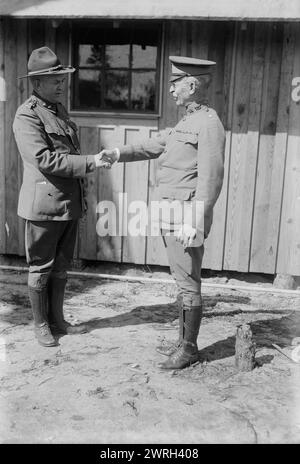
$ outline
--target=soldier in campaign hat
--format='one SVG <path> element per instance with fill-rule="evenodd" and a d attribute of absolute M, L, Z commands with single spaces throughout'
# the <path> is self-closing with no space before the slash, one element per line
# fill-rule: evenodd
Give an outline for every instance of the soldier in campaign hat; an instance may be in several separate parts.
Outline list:
<path fill-rule="evenodd" d="M 103 164 L 100 160 L 99 154 L 81 155 L 76 126 L 70 119 L 65 108 L 60 102 L 65 90 L 66 76 L 76 70 L 71 66 L 63 66 L 52 50 L 45 46 L 32 51 L 28 61 L 28 73 L 23 77 L 30 78 L 33 88 L 32 95 L 17 110 L 13 125 L 13 129 L 16 141 L 24 166 L 23 180 L 19 196 L 18 215 L 25 219 L 25 244 L 27 261 L 29 265 L 28 290 L 33 313 L 35 334 L 39 343 L 44 346 L 56 346 L 58 334 L 75 334 L 87 331 L 83 325 L 73 326 L 65 321 L 63 314 L 64 295 L 67 278 L 66 270 L 73 256 L 78 220 L 86 210 L 83 180 L 88 174 Z"/>
<path fill-rule="evenodd" d="M 167 224 L 162 221 L 161 229 L 171 271 L 175 278 L 179 291 L 179 339 L 170 345 L 164 344 L 156 349 L 161 353 L 168 356 L 167 360 L 159 365 L 164 369 L 182 369 L 198 360 L 197 340 L 202 314 L 201 283 L 201 268 L 204 249 L 204 239 L 208 236 L 212 223 L 213 209 L 221 190 L 223 180 L 225 135 L 223 126 L 217 114 L 208 104 L 207 91 L 212 79 L 212 73 L 216 62 L 188 57 L 170 56 L 172 71 L 170 82 L 170 93 L 176 105 L 185 107 L 186 114 L 173 129 L 160 132 L 156 137 L 146 140 L 138 144 L 121 146 L 112 150 L 105 150 L 101 152 L 102 159 L 112 164 L 117 161 L 124 162 L 158 158 L 157 180 L 158 184 L 158 193 L 161 200 L 183 204 L 187 212 L 178 224 L 174 218 Z M 190 213 L 196 206 L 196 214 Z M 197 208 L 198 203 L 202 208 Z"/>

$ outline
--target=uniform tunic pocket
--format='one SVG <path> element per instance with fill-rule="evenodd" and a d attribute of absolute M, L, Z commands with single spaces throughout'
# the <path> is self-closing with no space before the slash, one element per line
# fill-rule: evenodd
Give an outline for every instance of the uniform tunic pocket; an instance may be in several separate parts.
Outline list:
<path fill-rule="evenodd" d="M 198 143 L 198 134 L 194 133 L 186 132 L 182 132 L 176 131 L 175 135 L 176 141 L 181 142 L 186 144 L 190 144 L 195 145 Z"/>
<path fill-rule="evenodd" d="M 69 195 L 56 189 L 52 184 L 48 183 L 37 183 L 35 186 L 35 193 L 33 205 L 33 210 L 35 214 L 42 215 L 57 216 L 63 215 L 66 211 L 66 205 Z"/>
<path fill-rule="evenodd" d="M 51 120 L 51 123 L 47 122 L 44 127 L 45 127 L 45 131 L 48 139 L 49 146 L 51 150 L 56 151 L 59 153 L 69 153 L 74 150 L 72 150 L 72 140 L 71 135 L 68 135 L 64 129 L 58 124 Z M 72 131 L 71 127 L 68 131 Z"/>

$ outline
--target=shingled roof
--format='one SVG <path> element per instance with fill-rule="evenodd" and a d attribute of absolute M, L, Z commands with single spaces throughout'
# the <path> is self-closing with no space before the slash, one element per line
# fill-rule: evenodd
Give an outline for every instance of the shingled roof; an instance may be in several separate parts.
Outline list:
<path fill-rule="evenodd" d="M 66 0 L 0 0 L 0 15 L 6 15 L 20 17 L 66 17 L 70 18 L 81 17 L 118 18 L 150 18 L 157 19 L 161 18 L 204 19 L 263 20 L 278 20 L 293 21 L 300 20 L 300 0 L 181 0 Z"/>

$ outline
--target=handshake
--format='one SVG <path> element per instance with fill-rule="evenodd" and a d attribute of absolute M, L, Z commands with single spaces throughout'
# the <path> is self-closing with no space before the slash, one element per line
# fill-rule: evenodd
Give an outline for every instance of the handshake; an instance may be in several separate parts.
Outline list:
<path fill-rule="evenodd" d="M 120 154 L 118 147 L 113 149 L 106 149 L 102 150 L 99 154 L 94 155 L 95 163 L 97 168 L 99 167 L 101 168 L 110 169 L 113 164 L 119 160 Z"/>

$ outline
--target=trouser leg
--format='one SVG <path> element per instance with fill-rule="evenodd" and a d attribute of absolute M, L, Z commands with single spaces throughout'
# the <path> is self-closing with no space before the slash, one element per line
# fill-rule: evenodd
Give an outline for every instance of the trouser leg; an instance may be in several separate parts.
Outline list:
<path fill-rule="evenodd" d="M 25 228 L 25 246 L 27 262 L 29 264 L 28 283 L 28 292 L 34 320 L 34 329 L 35 335 L 39 343 L 44 346 L 54 346 L 57 344 L 50 331 L 48 323 L 48 313 L 49 309 L 48 300 L 48 282 L 54 260 L 55 248 L 55 237 L 53 233 L 50 233 L 48 222 L 26 221 Z"/>
<path fill-rule="evenodd" d="M 64 334 L 77 334 L 84 333 L 87 331 L 86 327 L 82 325 L 78 326 L 73 326 L 64 319 L 63 305 L 64 301 L 65 290 L 67 282 L 67 270 L 73 257 L 76 240 L 77 228 L 77 221 L 68 221 L 57 244 L 56 256 L 52 271 L 49 278 L 48 288 L 49 306 L 49 320 L 51 329 L 53 333 Z"/>
<path fill-rule="evenodd" d="M 182 342 L 183 334 L 183 317 L 182 300 L 181 289 L 177 284 L 178 292 L 177 298 L 178 314 L 179 328 L 179 332 L 177 340 L 173 341 L 165 341 L 156 347 L 156 351 L 165 356 L 169 356 L 179 348 Z M 169 265 L 171 273 L 176 283 L 177 283 L 175 270 L 173 264 L 173 260 L 169 258 Z M 166 237 L 161 230 L 164 245 L 167 249 L 167 242 Z M 168 249 L 167 252 L 168 254 Z"/>
<path fill-rule="evenodd" d="M 180 369 L 197 361 L 198 357 L 197 339 L 201 322 L 202 312 L 201 289 L 201 269 L 204 247 L 192 247 L 184 249 L 182 245 L 176 241 L 175 236 L 165 237 L 165 239 L 170 266 L 172 266 L 176 281 L 182 296 L 182 324 L 180 331 L 182 342 L 175 352 L 174 351 L 166 362 L 160 366 L 165 369 Z"/>
<path fill-rule="evenodd" d="M 77 221 L 26 221 L 25 234 L 25 240 L 26 256 L 29 266 L 28 285 L 34 317 L 39 317 L 43 314 L 44 323 L 48 325 L 53 317 L 60 318 L 63 314 L 63 303 L 67 274 L 67 269 L 73 256 L 76 238 Z M 32 295 L 38 292 L 41 297 L 39 300 Z M 54 316 L 54 306 L 57 310 Z"/>

